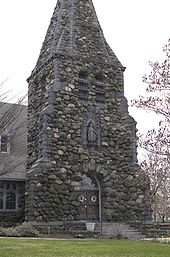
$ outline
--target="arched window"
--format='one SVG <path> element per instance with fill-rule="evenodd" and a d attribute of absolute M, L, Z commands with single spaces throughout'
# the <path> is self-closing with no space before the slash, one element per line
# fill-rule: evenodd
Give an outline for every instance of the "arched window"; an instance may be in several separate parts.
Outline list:
<path fill-rule="evenodd" d="M 0 182 L 0 211 L 16 211 L 18 207 L 19 192 L 19 188 L 17 183 L 13 182 L 6 181 L 8 182 L 2 181 L 4 182 Z"/>
<path fill-rule="evenodd" d="M 11 190 L 7 190 L 6 201 L 6 209 L 9 210 L 15 210 L 16 208 L 16 192 L 15 192 Z"/>
<path fill-rule="evenodd" d="M 93 177 L 88 177 L 87 175 L 83 175 L 82 181 L 80 182 L 80 186 L 81 190 L 98 190 L 98 187 L 96 179 Z"/>
<path fill-rule="evenodd" d="M 0 210 L 3 210 L 4 208 L 4 193 L 1 189 L 0 194 Z"/>

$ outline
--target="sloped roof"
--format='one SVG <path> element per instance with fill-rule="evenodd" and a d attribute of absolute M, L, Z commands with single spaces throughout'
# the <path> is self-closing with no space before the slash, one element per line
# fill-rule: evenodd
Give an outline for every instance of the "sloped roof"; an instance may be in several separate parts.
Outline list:
<path fill-rule="evenodd" d="M 117 66 L 122 66 L 118 59 L 107 43 L 97 17 L 93 4 L 91 0 L 58 0 L 57 4 L 52 17 L 40 54 L 36 67 L 34 71 L 41 66 L 49 59 L 57 54 L 60 54 L 68 56 L 76 57 L 81 59 L 95 61 L 103 63 L 108 63 L 113 64 Z"/>
<path fill-rule="evenodd" d="M 6 153 L 0 153 L 0 180 L 14 180 L 21 181 L 25 180 L 26 176 L 26 172 L 25 165 L 27 150 L 26 152 L 27 138 L 27 106 L 16 104 L 0 102 L 0 120 L 1 118 L 0 127 L 0 135 L 2 134 L 9 135 L 10 139 L 10 147 L 11 149 L 10 154 Z M 5 116 L 7 116 L 7 120 L 5 120 Z"/>
<path fill-rule="evenodd" d="M 19 171 L 13 172 L 1 175 L 0 176 L 0 180 L 4 180 L 17 181 L 25 181 L 26 179 L 26 174 L 25 169 L 21 171 Z"/>

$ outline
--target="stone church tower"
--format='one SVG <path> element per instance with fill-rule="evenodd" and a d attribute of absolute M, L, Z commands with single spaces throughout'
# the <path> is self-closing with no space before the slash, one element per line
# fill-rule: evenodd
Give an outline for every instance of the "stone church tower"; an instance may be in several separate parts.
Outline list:
<path fill-rule="evenodd" d="M 128 113 L 127 101 L 124 95 L 124 88 L 123 73 L 125 69 L 107 43 L 99 23 L 91 0 L 58 0 L 36 65 L 29 79 L 28 134 L 28 152 L 26 198 L 26 220 L 35 224 L 57 224 L 63 227 L 65 223 L 91 220 L 96 221 L 117 222 L 144 221 L 150 219 L 150 209 L 148 193 L 149 189 L 149 182 L 142 173 L 137 163 L 136 144 L 136 122 Z"/>

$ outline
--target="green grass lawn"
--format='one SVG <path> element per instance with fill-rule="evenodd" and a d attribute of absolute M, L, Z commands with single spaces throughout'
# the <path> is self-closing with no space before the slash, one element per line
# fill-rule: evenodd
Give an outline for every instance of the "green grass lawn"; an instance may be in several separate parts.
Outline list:
<path fill-rule="evenodd" d="M 0 257 L 170 257 L 170 245 L 163 244 L 157 243 L 145 242 L 141 242 L 121 240 L 62 240 L 28 239 L 24 239 L 0 238 Z"/>

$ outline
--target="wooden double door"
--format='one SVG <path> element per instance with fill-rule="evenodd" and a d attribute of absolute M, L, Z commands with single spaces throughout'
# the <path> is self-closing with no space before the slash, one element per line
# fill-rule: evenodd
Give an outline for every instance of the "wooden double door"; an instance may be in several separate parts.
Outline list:
<path fill-rule="evenodd" d="M 83 220 L 98 220 L 99 218 L 99 191 L 97 190 L 81 190 L 83 191 L 79 191 L 80 215 L 80 219 Z"/>

